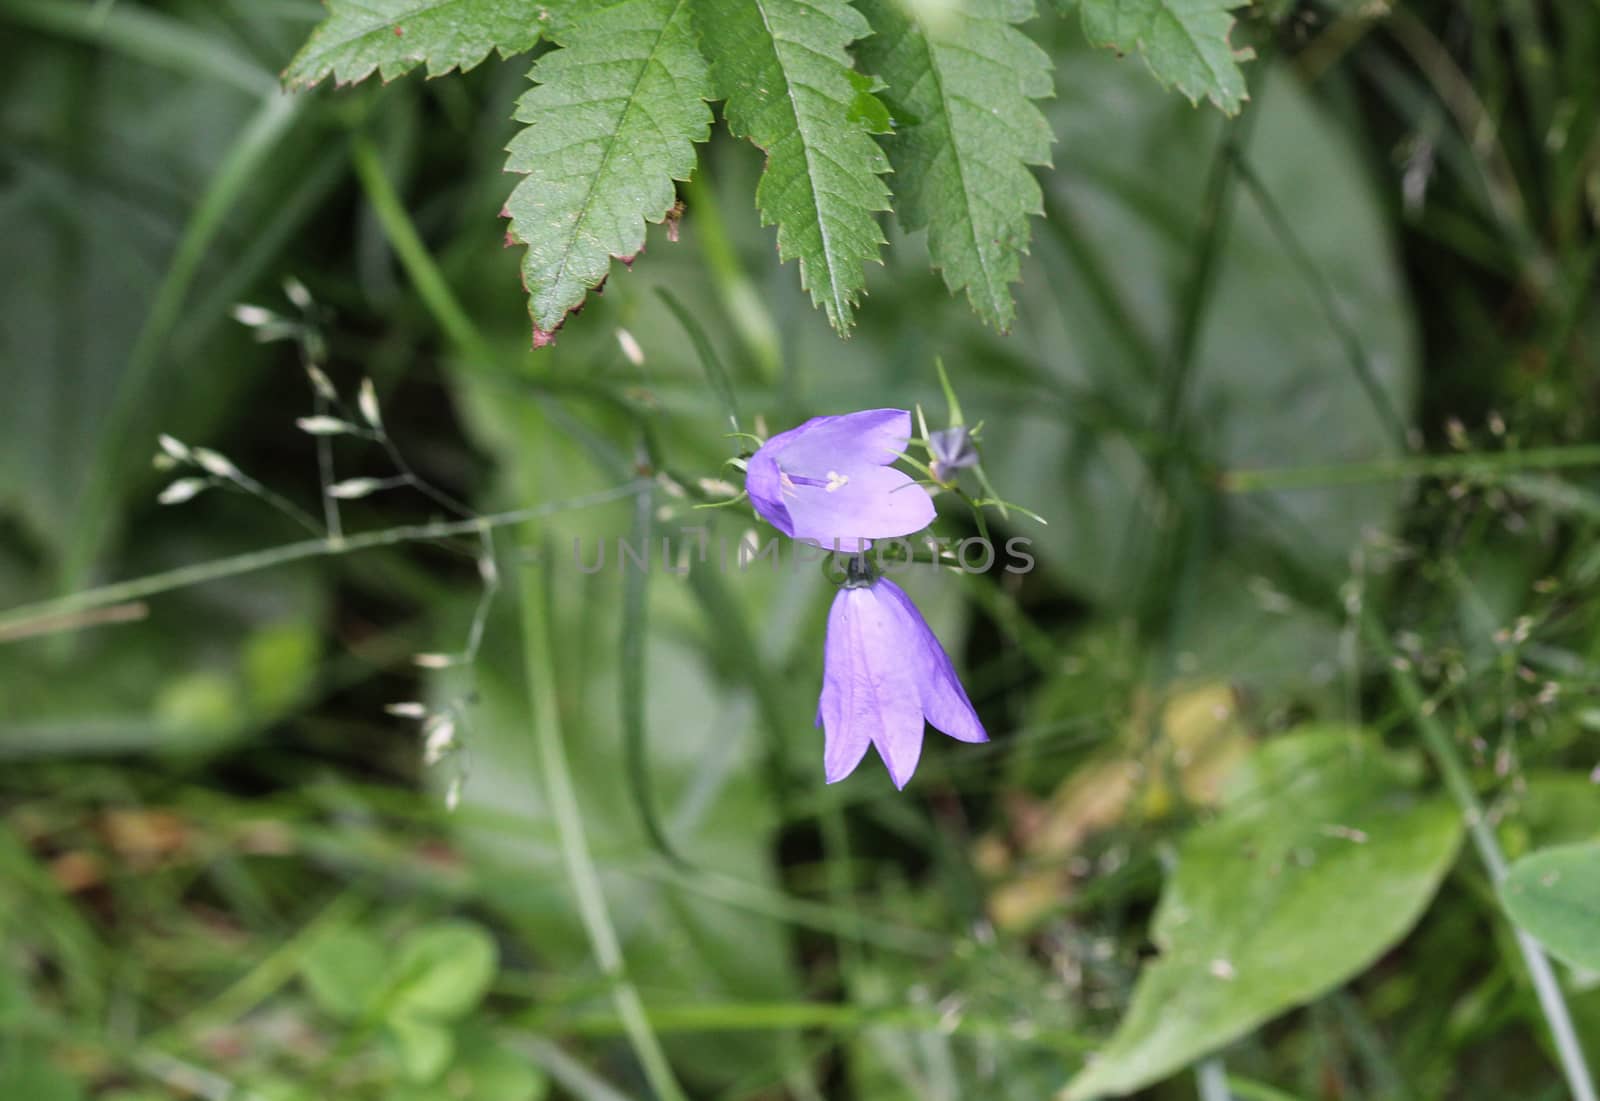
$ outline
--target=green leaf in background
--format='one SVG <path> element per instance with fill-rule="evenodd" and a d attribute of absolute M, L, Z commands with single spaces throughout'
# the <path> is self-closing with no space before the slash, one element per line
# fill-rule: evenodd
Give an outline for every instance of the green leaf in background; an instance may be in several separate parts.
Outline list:
<path fill-rule="evenodd" d="M 998 329 L 1008 329 L 1016 313 L 1009 285 L 1019 279 L 1020 255 L 1028 250 L 1029 216 L 1042 213 L 1041 191 L 1027 166 L 1049 164 L 1050 126 L 1031 100 L 1052 95 L 1050 57 L 1013 25 L 1034 16 L 1031 0 L 979 0 L 956 6 L 930 5 L 914 0 L 870 0 L 862 6 L 875 32 L 857 47 L 863 65 L 888 84 L 885 97 L 898 124 L 886 144 L 895 173 L 896 219 L 908 230 L 927 229 L 930 255 L 952 293 L 964 291 L 978 315 Z"/>
<path fill-rule="evenodd" d="M 696 164 L 693 143 L 707 140 L 711 123 L 709 73 L 692 35 L 687 0 L 625 0 L 591 12 L 570 32 L 556 36 L 564 48 L 542 56 L 530 73 L 539 85 L 522 96 L 515 118 L 528 126 L 510 144 L 507 170 L 526 174 L 507 202 L 512 238 L 529 246 L 522 268 L 537 345 L 546 343 L 568 315 L 606 278 L 613 257 L 628 262 L 643 248 L 647 222 L 662 222 L 675 204 L 674 180 L 688 179 Z"/>
<path fill-rule="evenodd" d="M 1244 5 L 1248 0 L 1079 0 L 1084 34 L 1093 45 L 1111 48 L 1122 54 L 1138 52 L 1161 85 L 1175 88 L 1196 104 L 1204 96 L 1229 115 L 1237 114 L 1247 96 L 1245 80 L 1237 62 L 1254 57 L 1249 49 L 1235 51 L 1228 39 L 1235 21 L 1229 12 Z"/>
<path fill-rule="evenodd" d="M 337 1020 L 351 1021 L 361 1018 L 388 986 L 388 958 L 375 936 L 359 928 L 347 927 L 330 932 L 313 943 L 301 963 L 301 976 L 318 1007 Z"/>
<path fill-rule="evenodd" d="M 1240 767 L 1219 817 L 1186 836 L 1152 922 L 1151 936 L 1162 954 L 1141 971 L 1130 1005 L 1113 1037 L 1062 1095 L 1065 1101 L 1122 1095 L 1158 1081 L 1292 1007 L 1306 1003 L 1358 974 L 1406 933 L 1429 903 L 1454 857 L 1463 829 L 1460 813 L 1447 800 L 1415 796 L 1408 789 L 1405 762 L 1390 755 L 1365 732 L 1310 728 L 1270 742 Z"/>
<path fill-rule="evenodd" d="M 24 1046 L 0 1062 L 0 1097 L 30 1101 L 81 1101 L 84 1095 L 71 1078 L 41 1054 Z"/>
<path fill-rule="evenodd" d="M 453 1034 L 449 1027 L 426 1017 L 415 1017 L 402 1014 L 387 1018 L 386 1025 L 406 1076 L 414 1082 L 428 1082 L 438 1077 L 451 1063 L 455 1047 Z"/>
<path fill-rule="evenodd" d="M 396 1014 L 452 1019 L 470 1011 L 487 991 L 497 968 L 498 952 L 494 941 L 480 926 L 465 922 L 448 922 L 422 928 L 409 934 L 401 944 L 397 963 L 398 985 L 390 1004 Z"/>
<path fill-rule="evenodd" d="M 798 258 L 802 284 L 841 333 L 851 326 L 855 302 L 864 284 L 864 263 L 877 259 L 884 240 L 874 213 L 889 209 L 889 192 L 880 176 L 890 166 L 869 133 L 873 113 L 858 102 L 865 93 L 852 81 L 848 44 L 872 32 L 864 17 L 841 0 L 695 0 L 696 23 L 722 97 L 729 129 L 767 152 L 767 164 L 755 193 L 763 224 L 778 226 L 778 251 L 783 260 Z"/>
<path fill-rule="evenodd" d="M 1500 897 L 1512 919 L 1556 956 L 1573 966 L 1600 973 L 1600 843 L 1555 846 L 1535 852 L 1515 862 L 1500 885 Z"/>
<path fill-rule="evenodd" d="M 290 64 L 283 77 L 292 86 L 311 86 L 331 74 L 342 84 L 363 80 L 377 70 L 386 82 L 425 63 L 430 77 L 455 69 L 468 70 L 482 62 L 493 49 L 505 56 L 533 49 L 548 22 L 550 4 L 529 0 L 328 0 L 329 13 Z"/>

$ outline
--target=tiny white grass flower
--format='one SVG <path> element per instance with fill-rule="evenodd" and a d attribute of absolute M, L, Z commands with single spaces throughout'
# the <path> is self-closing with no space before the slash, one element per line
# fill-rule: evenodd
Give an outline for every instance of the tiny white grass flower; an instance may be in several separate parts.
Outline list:
<path fill-rule="evenodd" d="M 225 457 L 212 449 L 200 447 L 192 449 L 193 460 L 208 472 L 220 478 L 231 480 L 236 479 L 240 474 L 238 468 Z"/>
<path fill-rule="evenodd" d="M 302 310 L 308 309 L 312 304 L 313 300 L 309 292 L 302 282 L 290 275 L 283 280 L 283 289 L 286 297 L 298 308 Z"/>
<path fill-rule="evenodd" d="M 623 354 L 634 367 L 644 366 L 645 358 L 643 351 L 637 340 L 627 328 L 617 328 L 616 333 L 616 339 Z"/>
<path fill-rule="evenodd" d="M 423 760 L 425 765 L 432 766 L 438 763 L 455 743 L 456 724 L 453 718 L 440 714 L 431 718 L 424 726 L 424 737 Z"/>
<path fill-rule="evenodd" d="M 390 715 L 402 718 L 415 719 L 425 718 L 426 708 L 421 702 L 413 701 L 401 701 L 387 704 L 384 710 Z"/>
<path fill-rule="evenodd" d="M 295 422 L 300 431 L 317 436 L 327 436 L 356 433 L 356 427 L 335 417 L 319 415 L 299 418 Z"/>
<path fill-rule="evenodd" d="M 370 378 L 363 378 L 360 387 L 358 397 L 358 407 L 363 417 L 372 428 L 382 430 L 381 413 L 375 388 Z"/>
<path fill-rule="evenodd" d="M 162 452 L 179 462 L 185 462 L 191 460 L 191 454 L 189 448 L 179 440 L 167 434 L 163 433 L 158 436 L 158 443 Z"/>
<path fill-rule="evenodd" d="M 231 314 L 235 321 L 249 328 L 258 328 L 275 323 L 278 319 L 278 315 L 271 311 L 262 307 L 246 303 L 239 303 L 232 307 Z"/>
<path fill-rule="evenodd" d="M 313 387 L 320 396 L 329 401 L 338 401 L 337 391 L 332 382 L 320 368 L 314 364 L 307 364 L 305 369 Z"/>
<path fill-rule="evenodd" d="M 342 480 L 329 486 L 327 492 L 329 496 L 339 499 L 352 500 L 364 497 L 377 490 L 384 488 L 384 484 L 381 480 L 365 477 Z"/>
<path fill-rule="evenodd" d="M 493 557 L 489 555 L 483 555 L 478 560 L 478 567 L 481 579 L 487 585 L 494 585 L 498 583 L 499 577 L 498 568 Z"/>
<path fill-rule="evenodd" d="M 1209 972 L 1216 978 L 1223 981 L 1232 981 L 1236 976 L 1236 971 L 1231 962 L 1225 959 L 1220 958 L 1210 961 Z"/>
<path fill-rule="evenodd" d="M 738 488 L 730 482 L 717 478 L 700 478 L 697 483 L 701 491 L 708 496 L 717 496 L 730 498 L 738 496 L 739 492 Z"/>
<path fill-rule="evenodd" d="M 460 777 L 455 777 L 448 785 L 445 796 L 445 804 L 447 811 L 454 812 L 459 804 L 462 786 L 462 781 Z"/>
<path fill-rule="evenodd" d="M 199 478 L 183 478 L 169 484 L 158 496 L 158 502 L 163 505 L 177 505 L 190 500 L 208 487 L 207 480 Z"/>
<path fill-rule="evenodd" d="M 451 667 L 457 663 L 457 658 L 451 655 L 438 653 L 420 653 L 413 656 L 413 663 L 420 668 L 431 669 L 443 669 Z"/>

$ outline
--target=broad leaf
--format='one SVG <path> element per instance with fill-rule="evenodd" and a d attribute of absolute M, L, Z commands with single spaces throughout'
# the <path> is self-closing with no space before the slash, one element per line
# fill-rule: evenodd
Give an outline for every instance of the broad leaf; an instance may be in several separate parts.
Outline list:
<path fill-rule="evenodd" d="M 1317 997 L 1362 971 L 1409 930 L 1432 897 L 1455 854 L 1462 832 L 1461 816 L 1447 800 L 1415 797 L 1406 790 L 1403 763 L 1387 755 L 1372 738 L 1354 732 L 1319 730 L 1285 736 L 1268 744 L 1244 765 L 1219 818 L 1187 835 L 1152 922 L 1152 938 L 1162 954 L 1140 973 L 1131 1004 L 1112 1040 L 1064 1092 L 1067 1101 L 1126 1094 L 1165 1077 L 1286 1010 Z"/>
<path fill-rule="evenodd" d="M 481 927 L 464 921 L 444 922 L 415 930 L 401 944 L 396 965 L 400 978 L 397 990 L 390 996 L 390 1009 L 397 1015 L 443 1019 L 453 1019 L 467 1014 L 487 992 L 497 970 L 498 952 L 495 943 Z"/>
<path fill-rule="evenodd" d="M 516 119 L 529 125 L 510 143 L 507 170 L 526 174 L 507 203 L 512 238 L 529 246 L 522 268 L 537 345 L 546 344 L 563 321 L 606 276 L 613 257 L 629 262 L 643 247 L 647 222 L 662 222 L 675 205 L 674 179 L 688 179 L 696 162 L 693 146 L 710 135 L 709 73 L 693 37 L 686 0 L 625 0 L 591 13 L 569 33 L 556 35 L 565 48 L 541 57 L 530 75 L 539 83 L 519 103 Z"/>
<path fill-rule="evenodd" d="M 283 78 L 292 86 L 311 86 L 331 74 L 340 84 L 363 80 L 377 70 L 387 82 L 425 63 L 430 77 L 456 69 L 467 70 L 482 62 L 493 49 L 505 56 L 534 48 L 550 18 L 550 4 L 531 0 L 327 0 L 329 13 L 288 67 Z"/>
<path fill-rule="evenodd" d="M 847 44 L 870 33 L 866 20 L 843 0 L 696 0 L 696 20 L 732 132 L 767 152 L 767 163 L 755 196 L 764 224 L 777 226 L 780 258 L 799 260 L 802 284 L 841 332 L 851 325 L 854 306 L 864 283 L 863 264 L 876 258 L 884 240 L 874 213 L 888 209 L 888 189 L 880 178 L 889 163 L 869 133 L 882 129 L 887 116 L 867 82 L 852 70 Z"/>
<path fill-rule="evenodd" d="M 384 991 L 387 982 L 386 971 L 387 959 L 382 946 L 374 935 L 360 928 L 348 927 L 333 931 L 312 944 L 301 961 L 301 975 L 313 999 L 322 1010 L 340 1021 L 359 1020 Z"/>
<path fill-rule="evenodd" d="M 1600 843 L 1555 846 L 1541 850 L 1516 861 L 1500 888 L 1501 898 L 1512 919 L 1556 956 L 1574 966 L 1600 973 Z"/>
<path fill-rule="evenodd" d="M 876 32 L 858 47 L 863 65 L 887 83 L 884 95 L 898 124 L 887 146 L 895 172 L 896 217 L 907 230 L 928 229 L 929 251 L 952 293 L 964 290 L 977 314 L 998 329 L 1007 329 L 1016 313 L 1009 285 L 1019 278 L 1020 255 L 1028 250 L 1029 216 L 1043 212 L 1040 189 L 1027 166 L 1048 164 L 1051 138 L 1048 122 L 1030 100 L 1052 95 L 1049 57 L 1012 24 L 1034 15 L 1031 0 L 977 0 L 945 10 L 910 0 L 870 0 L 862 5 Z"/>
<path fill-rule="evenodd" d="M 1123 53 L 1139 53 L 1157 80 L 1165 86 L 1173 87 L 1195 103 L 1206 97 L 1229 115 L 1237 114 L 1248 95 L 1238 62 L 1255 56 L 1248 48 L 1235 51 L 1228 39 L 1235 20 L 1229 13 L 1248 0 L 1079 0 L 1084 33 L 1091 43 Z"/>

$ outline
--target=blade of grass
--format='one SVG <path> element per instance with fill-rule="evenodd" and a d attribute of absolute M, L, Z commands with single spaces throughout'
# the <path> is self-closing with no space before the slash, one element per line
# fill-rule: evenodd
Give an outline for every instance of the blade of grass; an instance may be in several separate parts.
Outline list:
<path fill-rule="evenodd" d="M 352 162 L 367 198 L 385 233 L 426 307 L 457 351 L 478 362 L 491 363 L 494 358 L 488 345 L 461 305 L 418 233 L 398 193 L 386 174 L 376 146 L 366 135 L 357 135 L 352 142 Z"/>
<path fill-rule="evenodd" d="M 590 853 L 585 827 L 564 745 L 557 697 L 553 652 L 555 645 L 551 562 L 554 556 L 547 547 L 541 562 L 526 563 L 517 570 L 530 719 L 539 756 L 541 774 L 557 829 L 564 863 L 596 964 L 612 984 L 612 997 L 625 1032 L 645 1076 L 659 1101 L 687 1101 L 653 1032 L 638 991 L 628 979 L 620 942 L 611 920 L 597 868 Z M 540 539 L 540 532 L 530 527 L 526 533 L 531 542 Z"/>
<path fill-rule="evenodd" d="M 623 575 L 623 594 L 619 644 L 620 714 L 627 779 L 634 803 L 651 845 L 665 858 L 681 867 L 688 864 L 671 845 L 657 811 L 650 778 L 645 712 L 649 569 L 633 568 L 619 562 Z M 633 546 L 647 547 L 652 536 L 653 494 L 646 488 L 637 495 L 631 532 Z"/>
<path fill-rule="evenodd" d="M 740 417 L 736 394 L 729 377 L 715 350 L 703 328 L 688 309 L 666 287 L 657 288 L 657 293 L 685 330 L 695 346 L 712 389 L 723 406 L 734 432 L 740 431 Z"/>
<path fill-rule="evenodd" d="M 73 531 L 60 570 L 61 591 L 71 592 L 81 587 L 101 548 L 115 511 L 112 502 L 117 478 L 127 457 L 132 420 L 139 401 L 145 397 L 162 358 L 161 352 L 178 319 L 204 256 L 237 201 L 299 115 L 301 101 L 274 90 L 265 97 L 257 111 L 226 154 L 189 219 L 118 383 L 111 409 L 97 438 L 96 454 L 74 516 Z"/>
<path fill-rule="evenodd" d="M 1563 469 L 1600 466 L 1600 445 L 1577 445 L 1573 446 L 1492 453 L 1418 456 L 1338 465 L 1223 471 L 1218 474 L 1219 488 L 1226 493 L 1255 493 L 1287 489 L 1306 489 L 1365 484 L 1425 477 L 1495 478 L 1515 471 Z"/>
<path fill-rule="evenodd" d="M 134 59 L 175 72 L 221 83 L 255 96 L 278 96 L 278 79 L 246 55 L 222 44 L 217 37 L 197 30 L 179 20 L 140 5 L 124 4 L 112 9 L 97 9 L 83 3 L 70 3 L 63 0 L 0 0 L 0 11 L 9 21 L 38 30 L 113 50 Z"/>

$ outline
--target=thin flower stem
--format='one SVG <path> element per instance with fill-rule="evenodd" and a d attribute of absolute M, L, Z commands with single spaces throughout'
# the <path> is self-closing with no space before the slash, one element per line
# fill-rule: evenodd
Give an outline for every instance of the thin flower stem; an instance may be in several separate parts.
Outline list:
<path fill-rule="evenodd" d="M 1221 471 L 1216 481 L 1224 493 L 1244 494 L 1290 489 L 1308 489 L 1367 484 L 1426 477 L 1470 477 L 1491 478 L 1525 470 L 1550 470 L 1600 466 L 1600 445 L 1578 445 L 1566 447 L 1487 453 L 1421 456 L 1360 463 L 1253 470 Z"/>
<path fill-rule="evenodd" d="M 1369 646 L 1384 658 L 1389 668 L 1391 681 L 1411 715 L 1449 791 L 1461 809 L 1470 836 L 1492 882 L 1497 884 L 1506 876 L 1507 861 L 1454 741 L 1426 704 L 1426 696 L 1409 663 L 1399 658 L 1377 620 L 1363 615 L 1362 626 Z M 1537 941 L 1512 923 L 1512 928 L 1549 1028 L 1573 1101 L 1597 1101 L 1597 1094 L 1569 1009 L 1550 961 Z"/>
<path fill-rule="evenodd" d="M 563 512 L 583 509 L 634 495 L 649 484 L 648 480 L 633 480 L 616 487 L 583 496 L 470 519 L 397 526 L 351 536 L 305 540 L 182 567 L 0 612 L 0 645 L 32 633 L 35 625 L 72 616 L 68 624 L 83 625 L 76 616 L 208 582 L 231 578 L 306 559 L 337 556 L 377 547 L 469 535 Z"/>
<path fill-rule="evenodd" d="M 599 873 L 593 861 L 563 741 L 557 697 L 553 650 L 555 642 L 551 611 L 551 578 L 547 565 L 532 562 L 523 568 L 520 588 L 529 708 L 542 776 L 568 875 L 596 963 L 610 983 L 613 1002 L 648 1083 L 659 1101 L 687 1101 L 652 1029 L 639 993 L 627 976 L 621 946 L 607 908 Z M 540 533 L 529 530 L 528 536 L 535 541 Z"/>
<path fill-rule="evenodd" d="M 120 473 L 132 446 L 136 407 L 160 373 L 164 350 L 207 253 L 245 188 L 256 178 L 257 170 L 297 121 L 303 101 L 273 90 L 264 92 L 259 107 L 228 150 L 193 209 L 128 356 L 127 366 L 117 379 L 109 410 L 98 430 L 88 477 L 79 496 L 59 574 L 61 591 L 72 591 L 86 580 L 108 537 Z"/>

